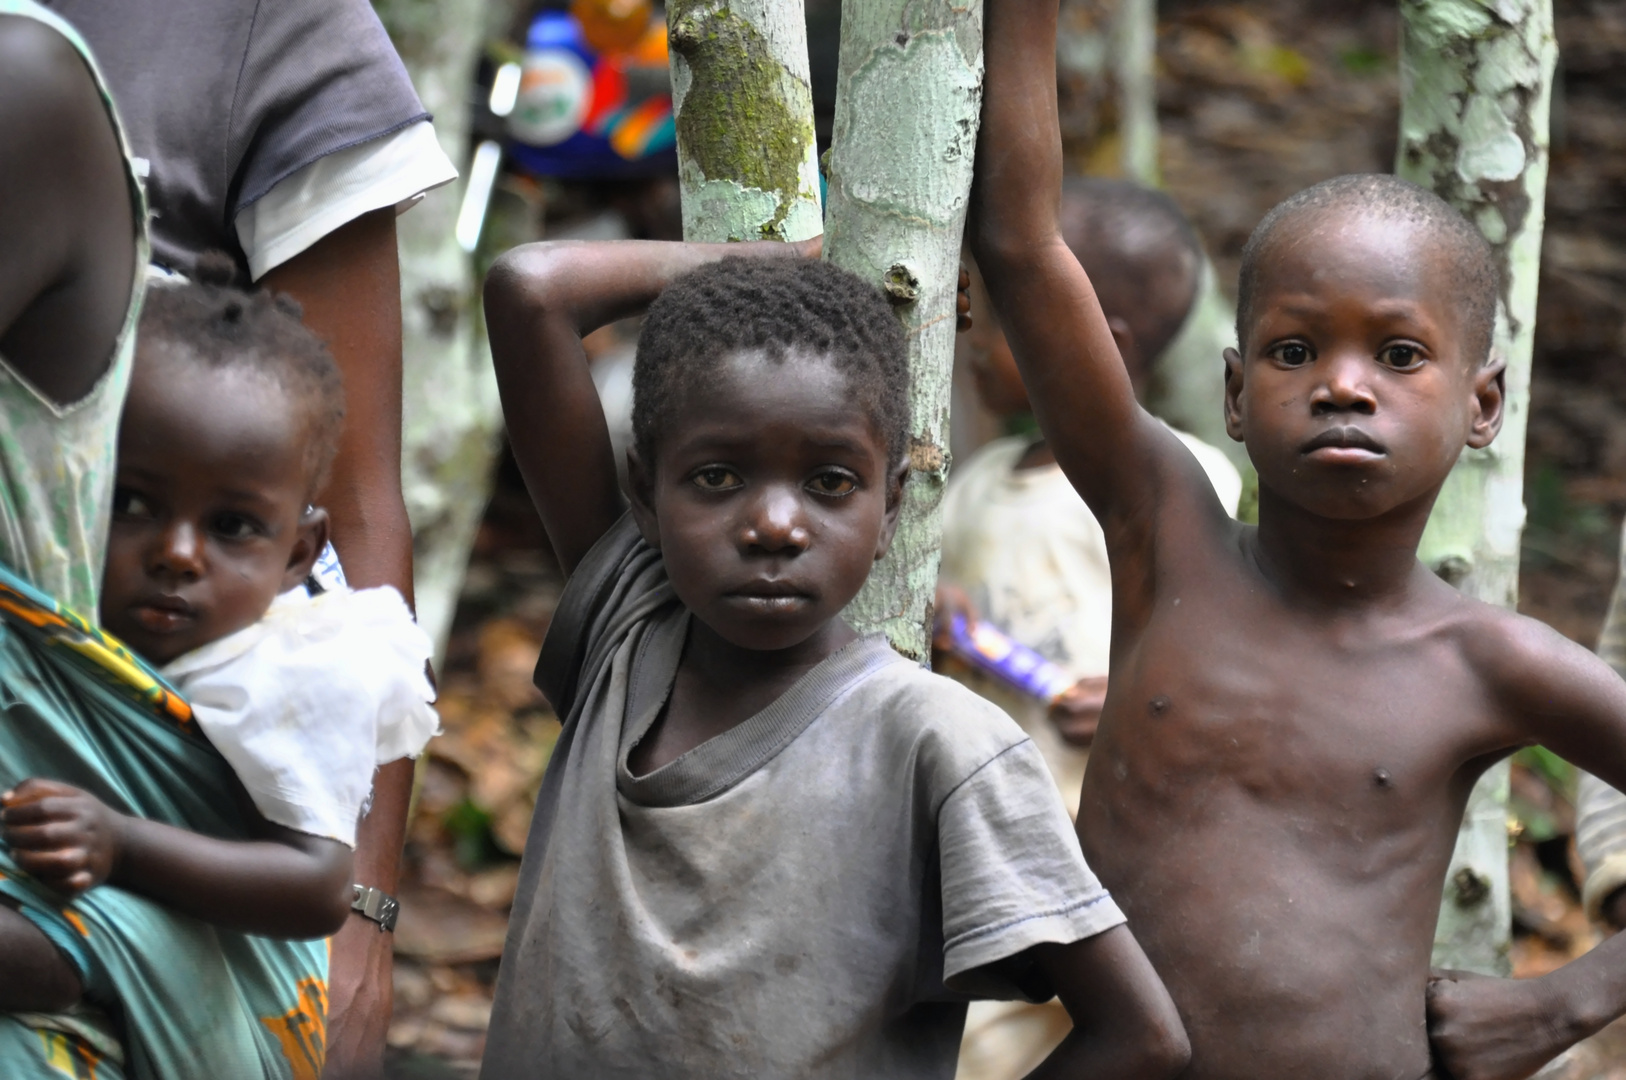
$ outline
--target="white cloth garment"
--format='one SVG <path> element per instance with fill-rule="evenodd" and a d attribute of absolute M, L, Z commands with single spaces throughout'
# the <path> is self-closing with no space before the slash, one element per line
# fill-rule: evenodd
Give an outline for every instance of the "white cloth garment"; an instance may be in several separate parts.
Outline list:
<path fill-rule="evenodd" d="M 336 839 L 354 848 L 358 819 L 370 796 L 376 766 L 420 753 L 439 725 L 425 668 L 433 647 L 396 590 L 388 586 L 358 591 L 338 589 L 310 597 L 302 587 L 282 594 L 256 624 L 177 658 L 161 671 L 190 702 L 201 729 L 232 767 L 263 817 L 272 822 L 301 832 Z"/>
<path fill-rule="evenodd" d="M 400 213 L 412 207 L 430 190 L 455 180 L 458 174 L 428 121 L 420 121 L 393 133 L 324 156 L 282 180 L 236 216 L 235 229 L 254 281 L 332 232 L 364 214 L 391 205 Z"/>

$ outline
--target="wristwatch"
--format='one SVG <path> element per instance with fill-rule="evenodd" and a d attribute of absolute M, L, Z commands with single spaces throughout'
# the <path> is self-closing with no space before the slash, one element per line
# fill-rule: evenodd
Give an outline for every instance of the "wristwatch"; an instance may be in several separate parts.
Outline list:
<path fill-rule="evenodd" d="M 400 907 L 399 903 L 395 898 L 376 888 L 357 884 L 353 886 L 352 910 L 377 924 L 380 932 L 395 930 Z"/>

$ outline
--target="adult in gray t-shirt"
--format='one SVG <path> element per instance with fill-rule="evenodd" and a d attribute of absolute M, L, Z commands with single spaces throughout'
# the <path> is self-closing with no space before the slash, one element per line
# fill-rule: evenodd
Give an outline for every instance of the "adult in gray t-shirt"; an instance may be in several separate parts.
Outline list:
<path fill-rule="evenodd" d="M 482 1074 L 488 1080 L 516 1078 L 952 1077 L 969 997 L 1044 999 L 1052 994 L 1037 972 L 999 964 L 1041 942 L 1074 942 L 1120 925 L 1125 919 L 1085 864 L 1068 817 L 1037 749 L 1003 711 L 900 657 L 880 637 L 862 638 L 832 654 L 763 712 L 642 777 L 628 771 L 628 752 L 656 719 L 673 684 L 690 617 L 668 585 L 661 556 L 641 539 L 629 515 L 604 536 L 578 567 L 559 605 L 538 668 L 538 683 L 566 721 L 540 795 L 511 920 Z"/>

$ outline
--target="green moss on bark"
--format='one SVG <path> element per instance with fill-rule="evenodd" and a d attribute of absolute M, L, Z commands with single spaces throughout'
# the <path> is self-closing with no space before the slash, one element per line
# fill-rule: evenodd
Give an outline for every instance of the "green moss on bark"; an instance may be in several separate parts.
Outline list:
<path fill-rule="evenodd" d="M 774 216 L 761 227 L 764 237 L 775 237 L 801 190 L 800 168 L 815 137 L 810 120 L 798 120 L 797 116 L 812 117 L 810 91 L 774 58 L 767 42 L 753 25 L 725 7 L 692 2 L 674 2 L 669 10 L 670 44 L 688 64 L 693 78 L 675 121 L 681 152 L 708 179 L 729 180 L 775 194 L 779 201 Z"/>

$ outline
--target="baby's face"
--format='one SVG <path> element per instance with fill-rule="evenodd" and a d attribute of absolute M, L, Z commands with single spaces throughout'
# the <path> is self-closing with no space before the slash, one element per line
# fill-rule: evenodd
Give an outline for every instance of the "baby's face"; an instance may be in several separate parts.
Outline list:
<path fill-rule="evenodd" d="M 1500 390 L 1495 369 L 1461 353 L 1466 329 L 1447 265 L 1428 248 L 1426 234 L 1405 224 L 1345 214 L 1316 219 L 1274 241 L 1260 270 L 1251 326 L 1246 328 L 1245 356 L 1227 351 L 1226 410 L 1231 435 L 1244 441 L 1264 488 L 1312 513 L 1336 519 L 1367 519 L 1434 495 L 1465 446 L 1487 446 L 1499 428 Z"/>
<path fill-rule="evenodd" d="M 121 427 L 112 521 L 101 605 L 102 625 L 154 664 L 163 664 L 258 621 L 277 594 L 303 581 L 326 538 L 325 515 L 306 513 L 305 421 L 281 389 L 267 377 L 241 368 L 211 369 L 194 360 L 166 358 L 162 346 L 144 351 L 136 365 Z"/>
<path fill-rule="evenodd" d="M 731 644 L 757 651 L 785 649 L 809 640 L 851 601 L 890 542 L 896 519 L 896 476 L 888 469 L 887 452 L 862 404 L 852 400 L 847 377 L 826 359 L 793 356 L 778 364 L 753 351 L 728 356 L 705 386 L 689 391 L 673 410 L 658 443 L 652 478 L 642 462 L 634 460 L 635 511 L 646 539 L 660 548 L 673 589 L 695 616 Z"/>

